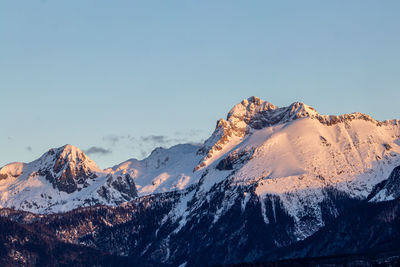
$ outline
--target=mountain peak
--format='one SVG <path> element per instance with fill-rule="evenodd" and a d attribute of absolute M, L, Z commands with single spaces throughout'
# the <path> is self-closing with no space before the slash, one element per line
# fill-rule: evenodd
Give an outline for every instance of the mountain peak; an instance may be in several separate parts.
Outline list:
<path fill-rule="evenodd" d="M 251 128 L 259 129 L 280 123 L 288 122 L 295 119 L 308 117 L 312 118 L 320 116 L 314 108 L 301 102 L 295 102 L 287 107 L 280 108 L 267 101 L 262 100 L 254 95 L 237 104 L 230 110 L 227 116 L 227 121 L 238 134 L 240 136 L 242 135 Z M 223 124 L 221 121 L 219 124 Z"/>
<path fill-rule="evenodd" d="M 278 107 L 269 102 L 262 100 L 254 95 L 236 104 L 229 112 L 226 120 L 220 119 L 212 136 L 207 140 L 199 150 L 197 154 L 205 156 L 194 169 L 197 170 L 207 165 L 207 161 L 214 155 L 216 151 L 221 151 L 230 140 L 241 138 L 257 130 L 272 126 L 291 122 L 295 120 L 305 118 L 317 120 L 320 123 L 329 126 L 340 123 L 349 122 L 353 120 L 362 120 L 369 121 L 379 126 L 386 123 L 397 124 L 397 121 L 380 122 L 367 115 L 360 113 L 345 114 L 340 116 L 332 115 L 321 115 L 312 107 L 300 102 L 295 102 L 286 107 Z"/>
<path fill-rule="evenodd" d="M 71 155 L 79 157 L 85 156 L 85 155 L 78 147 L 68 144 L 65 145 L 57 148 L 54 148 L 50 149 L 47 153 L 51 155 L 57 154 L 56 155 L 59 157 L 60 156 L 66 156 Z"/>
<path fill-rule="evenodd" d="M 62 157 L 63 158 L 67 158 L 71 160 L 79 159 L 84 160 L 92 161 L 81 149 L 73 145 L 67 144 L 66 145 L 56 148 L 52 148 L 47 151 L 42 157 L 49 156 L 58 158 Z"/>
<path fill-rule="evenodd" d="M 286 109 L 286 110 L 289 114 L 289 118 L 293 120 L 294 119 L 303 118 L 307 117 L 312 118 L 319 116 L 321 116 L 314 108 L 301 102 L 294 102 L 289 106 L 285 108 L 281 108 L 284 110 Z"/>
<path fill-rule="evenodd" d="M 61 149 L 65 151 L 81 151 L 79 148 L 70 144 L 67 144 L 63 146 L 58 149 Z"/>
<path fill-rule="evenodd" d="M 135 183 L 129 174 L 114 174 L 109 171 L 103 171 L 87 156 L 77 147 L 68 144 L 61 147 L 50 149 L 37 160 L 27 163 L 12 163 L 0 168 L 0 207 L 18 207 L 22 209 L 44 212 L 53 211 L 64 211 L 72 209 L 76 207 L 97 204 L 119 204 L 125 201 L 129 201 L 138 196 Z"/>
<path fill-rule="evenodd" d="M 271 103 L 266 101 L 264 101 L 259 98 L 255 96 L 252 96 L 247 99 L 245 99 L 239 103 L 234 106 L 229 112 L 227 116 L 227 120 L 229 121 L 240 120 L 247 120 L 251 119 L 254 115 L 258 113 L 277 109 L 277 107 Z"/>
<path fill-rule="evenodd" d="M 93 179 L 97 177 L 95 173 L 101 171 L 97 164 L 82 152 L 79 148 L 69 144 L 67 144 L 61 147 L 51 149 L 35 162 L 38 166 L 39 170 L 39 174 L 43 176 L 56 187 L 60 190 L 70 193 L 78 189 L 80 185 L 85 185 L 87 179 Z"/>

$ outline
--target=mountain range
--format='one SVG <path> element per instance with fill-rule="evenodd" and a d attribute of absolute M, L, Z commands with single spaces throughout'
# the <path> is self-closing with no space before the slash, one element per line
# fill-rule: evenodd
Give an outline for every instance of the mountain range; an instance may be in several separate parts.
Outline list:
<path fill-rule="evenodd" d="M 275 264 L 294 264 L 299 259 L 353 255 L 340 260 L 350 262 L 357 254 L 363 265 L 396 261 L 400 243 L 399 205 L 400 187 L 400 120 L 377 121 L 367 114 L 321 115 L 313 108 L 298 101 L 286 107 L 279 107 L 255 97 L 251 97 L 235 105 L 228 113 L 227 118 L 218 120 L 215 131 L 202 145 L 180 144 L 167 149 L 158 147 L 144 160 L 130 159 L 118 165 L 102 170 L 78 148 L 70 145 L 50 150 L 31 163 L 11 163 L 0 168 L 0 215 L 5 225 L 12 223 L 16 230 L 0 232 L 4 242 L 4 264 L 10 265 L 23 263 L 49 265 L 55 262 L 86 264 L 102 264 L 97 260 L 104 259 L 104 264 L 155 266 L 199 266 L 224 265 L 260 262 Z M 73 252 L 45 260 L 49 253 L 32 250 L 29 242 L 46 239 L 44 251 L 55 251 L 57 243 Z M 78 254 L 99 255 L 96 262 L 79 262 Z M 33 240 L 20 242 L 22 232 Z M 39 235 L 34 229 L 43 229 L 43 235 Z M 363 256 L 371 253 L 377 257 L 368 258 Z"/>

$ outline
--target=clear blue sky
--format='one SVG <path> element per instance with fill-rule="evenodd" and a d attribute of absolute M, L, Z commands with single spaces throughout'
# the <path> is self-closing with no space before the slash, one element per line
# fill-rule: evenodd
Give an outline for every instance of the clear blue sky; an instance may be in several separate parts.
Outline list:
<path fill-rule="evenodd" d="M 381 120 L 400 117 L 400 1 L 188 1 L 55 0 L 1 0 L 0 5 L 0 87 L 1 96 L 0 166 L 12 161 L 30 162 L 49 149 L 70 143 L 84 150 L 94 147 L 106 149 L 112 153 L 91 153 L 91 157 L 102 167 L 107 167 L 132 157 L 141 158 L 155 146 L 168 146 L 181 142 L 199 142 L 210 135 L 218 118 L 223 117 L 234 104 L 254 94 L 279 106 L 285 106 L 295 101 L 302 101 L 314 107 L 322 114 L 339 114 L 360 111 Z"/>

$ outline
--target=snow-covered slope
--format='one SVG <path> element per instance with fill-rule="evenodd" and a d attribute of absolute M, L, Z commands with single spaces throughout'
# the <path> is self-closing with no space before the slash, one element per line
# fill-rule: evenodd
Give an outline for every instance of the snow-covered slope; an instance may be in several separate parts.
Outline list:
<path fill-rule="evenodd" d="M 114 205 L 130 200 L 137 196 L 136 188 L 132 179 L 127 175 L 113 175 L 109 172 L 103 171 L 88 157 L 78 148 L 70 145 L 66 145 L 56 149 L 51 149 L 38 159 L 30 163 L 22 163 L 18 162 L 9 164 L 0 169 L 0 207 L 11 207 L 36 212 L 54 212 L 70 210 L 77 207 L 91 205 L 99 203 L 105 204 Z"/>
<path fill-rule="evenodd" d="M 111 171 L 116 175 L 123 175 L 128 174 L 134 179 L 139 195 L 145 195 L 183 189 L 197 182 L 199 178 L 199 173 L 193 173 L 193 169 L 201 157 L 196 154 L 199 146 L 188 144 L 180 144 L 167 149 L 161 148 L 156 148 L 150 155 L 150 156 L 140 161 L 135 159 L 131 159 L 106 170 Z"/>

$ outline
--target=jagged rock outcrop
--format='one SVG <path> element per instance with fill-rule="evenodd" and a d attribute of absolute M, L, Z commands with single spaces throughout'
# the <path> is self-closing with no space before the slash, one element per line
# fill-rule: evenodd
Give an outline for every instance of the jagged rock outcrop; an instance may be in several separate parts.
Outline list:
<path fill-rule="evenodd" d="M 92 180 L 97 178 L 96 171 L 100 171 L 96 164 L 92 161 L 81 151 L 77 148 L 70 145 L 66 145 L 58 149 L 51 149 L 41 158 L 46 164 L 38 170 L 38 175 L 45 177 L 54 187 L 61 191 L 68 193 L 72 193 L 83 188 L 88 186 L 89 184 L 87 180 Z"/>
<path fill-rule="evenodd" d="M 400 197 L 400 166 L 396 166 L 393 170 L 388 178 L 380 183 L 376 185 L 374 189 L 369 196 L 368 199 L 373 202 L 386 201 L 396 199 Z M 384 147 L 387 148 L 387 146 Z"/>

